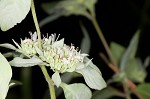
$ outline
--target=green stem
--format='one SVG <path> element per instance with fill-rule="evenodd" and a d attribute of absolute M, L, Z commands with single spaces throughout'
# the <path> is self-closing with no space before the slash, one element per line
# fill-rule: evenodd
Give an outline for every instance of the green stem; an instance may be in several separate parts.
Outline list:
<path fill-rule="evenodd" d="M 34 4 L 34 0 L 32 0 L 31 5 L 31 10 L 34 22 L 37 32 L 38 36 L 38 40 L 39 48 L 41 49 L 42 48 L 41 41 L 41 34 L 38 22 L 37 18 Z"/>
<path fill-rule="evenodd" d="M 96 17 L 92 16 L 92 22 L 99 36 L 99 38 L 100 38 L 105 49 L 112 64 L 116 65 L 117 67 L 117 64 L 113 57 L 113 56 L 110 50 L 107 42 L 99 26 L 97 22 Z"/>
<path fill-rule="evenodd" d="M 131 99 L 129 92 L 129 90 L 127 84 L 127 80 L 126 77 L 123 81 L 123 85 L 124 91 L 126 95 L 125 94 L 126 98 L 127 99 Z"/>
<path fill-rule="evenodd" d="M 54 84 L 51 78 L 50 78 L 48 73 L 45 67 L 46 66 L 40 66 L 41 69 L 44 75 L 47 82 L 48 82 L 48 86 L 50 91 L 51 99 L 56 99 L 55 93 Z"/>
<path fill-rule="evenodd" d="M 49 89 L 50 91 L 51 99 L 56 99 L 55 93 L 54 84 L 51 78 L 50 78 L 48 73 L 45 67 L 46 66 L 40 66 L 41 69 L 43 73 L 48 84 Z M 31 5 L 31 10 L 34 22 L 37 32 L 38 36 L 38 40 L 39 48 L 42 49 L 41 36 L 41 34 L 38 22 L 35 9 L 34 2 L 33 0 L 32 0 Z"/>

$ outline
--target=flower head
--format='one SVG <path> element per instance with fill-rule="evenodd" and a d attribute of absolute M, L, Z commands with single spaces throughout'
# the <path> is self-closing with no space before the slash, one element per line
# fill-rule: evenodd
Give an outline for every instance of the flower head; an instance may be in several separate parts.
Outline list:
<path fill-rule="evenodd" d="M 23 53 L 25 55 L 31 57 L 29 56 L 33 56 L 36 55 L 37 51 L 36 53 L 35 46 L 37 46 L 38 43 L 36 37 L 37 39 L 37 36 L 36 31 L 32 36 L 32 33 L 30 33 L 31 37 L 31 39 L 27 38 L 26 37 L 23 41 L 21 38 L 21 44 L 20 45 L 13 40 L 16 45 L 19 49 L 19 52 Z"/>
<path fill-rule="evenodd" d="M 64 43 L 64 39 L 58 40 L 60 41 L 55 40 L 56 35 L 55 37 L 54 35 L 56 34 L 52 35 L 48 38 L 44 38 L 43 41 L 43 55 L 40 56 L 42 60 L 46 62 L 48 66 L 50 66 L 52 70 L 56 72 L 56 71 L 61 73 L 66 72 L 73 72 L 76 68 L 78 65 L 79 64 L 83 62 L 83 58 L 88 55 L 86 54 L 80 54 L 80 50 L 79 52 L 73 45 L 69 46 L 65 44 Z"/>
<path fill-rule="evenodd" d="M 55 85 L 58 87 L 61 85 L 61 80 L 60 73 L 69 72 L 76 72 L 82 74 L 85 80 L 85 81 L 90 88 L 101 90 L 102 88 L 106 87 L 106 84 L 101 75 L 101 73 L 99 69 L 93 64 L 91 60 L 86 57 L 87 56 L 89 55 L 85 54 L 81 54 L 79 50 L 72 45 L 70 46 L 64 44 L 64 39 L 58 40 L 58 36 L 56 39 L 56 34 L 52 34 L 51 36 L 43 38 L 41 44 L 42 42 L 42 48 L 39 48 L 37 43 L 37 36 L 36 32 L 32 35 L 31 33 L 31 39 L 29 39 L 21 40 L 21 44 L 20 45 L 14 41 L 14 42 L 19 49 L 16 51 L 18 51 L 27 56 L 31 59 L 27 59 L 17 58 L 11 61 L 11 63 L 14 63 L 13 66 L 22 66 L 20 62 L 17 61 L 20 60 L 24 61 L 26 67 L 34 66 L 35 65 L 39 65 L 43 64 L 50 67 L 55 73 L 52 76 L 52 80 L 53 80 Z"/>

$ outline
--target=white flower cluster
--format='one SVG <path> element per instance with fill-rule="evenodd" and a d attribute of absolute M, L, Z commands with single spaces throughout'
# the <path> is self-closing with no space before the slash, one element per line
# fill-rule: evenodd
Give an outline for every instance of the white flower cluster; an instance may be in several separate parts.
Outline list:
<path fill-rule="evenodd" d="M 53 80 L 55 85 L 58 87 L 60 86 L 62 82 L 60 77 L 60 73 L 69 72 L 76 72 L 82 74 L 85 80 L 85 81 L 90 88 L 101 90 L 102 88 L 106 87 L 106 84 L 101 75 L 101 73 L 99 69 L 93 64 L 91 60 L 86 57 L 87 56 L 89 55 L 85 54 L 81 54 L 79 50 L 76 49 L 73 45 L 69 46 L 65 44 L 64 43 L 64 39 L 58 40 L 58 38 L 56 38 L 56 34 L 52 34 L 51 36 L 47 37 L 45 37 L 41 40 L 42 48 L 39 48 L 38 43 L 37 36 L 36 32 L 32 35 L 31 33 L 31 39 L 26 38 L 25 40 L 21 40 L 21 44 L 16 43 L 14 40 L 13 40 L 17 47 L 18 47 L 17 51 L 23 54 L 28 57 L 29 57 L 29 59 L 25 59 L 21 57 L 17 57 L 10 62 L 12 66 L 21 67 L 28 67 L 38 65 L 43 65 L 48 66 L 55 72 L 52 76 L 52 80 Z"/>
<path fill-rule="evenodd" d="M 51 67 L 51 68 L 54 72 L 58 71 L 56 72 L 62 73 L 68 71 L 66 72 L 71 72 L 75 71 L 75 70 L 79 64 L 83 63 L 83 60 L 86 55 L 87 57 L 87 54 L 80 54 L 80 50 L 79 52 L 73 45 L 69 46 L 65 44 L 64 43 L 64 39 L 57 41 L 56 34 L 52 34 L 52 35 L 48 37 L 44 37 L 42 40 L 42 49 L 38 48 L 36 31 L 32 36 L 31 34 L 31 39 L 26 38 L 25 40 L 21 40 L 21 44 L 20 45 L 15 42 L 15 43 L 23 54 L 24 54 L 31 57 L 37 54 L 42 61 L 46 63 L 46 65 Z"/>

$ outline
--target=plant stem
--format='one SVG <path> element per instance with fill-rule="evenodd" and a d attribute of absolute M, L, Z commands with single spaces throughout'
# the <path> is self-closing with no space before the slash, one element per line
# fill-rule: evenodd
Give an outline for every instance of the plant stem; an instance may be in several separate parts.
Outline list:
<path fill-rule="evenodd" d="M 125 78 L 123 82 L 122 81 L 123 85 L 124 91 L 126 95 L 126 99 L 131 99 L 129 92 L 128 86 L 127 83 L 127 79 Z"/>
<path fill-rule="evenodd" d="M 38 40 L 39 48 L 41 49 L 42 48 L 41 41 L 41 34 L 38 22 L 37 18 L 34 4 L 34 0 L 32 0 L 31 5 L 31 10 L 34 22 L 37 32 L 38 36 Z"/>
<path fill-rule="evenodd" d="M 54 84 L 51 78 L 50 78 L 48 73 L 45 67 L 46 66 L 40 66 L 41 69 L 43 73 L 48 84 L 48 85 L 50 92 L 51 99 L 56 99 L 55 93 Z M 42 49 L 41 36 L 41 34 L 38 22 L 35 9 L 34 2 L 33 0 L 32 0 L 31 5 L 31 10 L 34 22 L 37 32 L 38 36 L 38 40 L 39 48 Z"/>
<path fill-rule="evenodd" d="M 103 53 L 98 54 L 100 55 L 100 56 L 109 67 L 111 70 L 112 68 L 112 72 L 113 71 L 116 73 L 120 72 L 118 67 L 113 65 L 114 64 L 111 64 Z M 128 88 L 130 88 L 133 93 L 139 98 L 137 99 L 143 99 L 143 97 L 137 92 L 136 87 L 136 86 L 133 82 L 126 78 L 128 80 L 126 82 L 128 86 Z"/>
<path fill-rule="evenodd" d="M 41 69 L 44 75 L 47 82 L 48 82 L 49 92 L 50 90 L 51 99 L 56 99 L 55 93 L 54 84 L 50 77 L 49 76 L 49 75 L 45 67 L 46 66 L 40 66 Z"/>
<path fill-rule="evenodd" d="M 113 57 L 113 56 L 110 50 L 107 42 L 99 26 L 97 22 L 96 17 L 93 16 L 92 18 L 92 22 L 98 34 L 100 39 L 101 39 L 103 45 L 108 55 L 111 62 L 112 63 L 116 66 L 117 66 L 117 64 Z"/>

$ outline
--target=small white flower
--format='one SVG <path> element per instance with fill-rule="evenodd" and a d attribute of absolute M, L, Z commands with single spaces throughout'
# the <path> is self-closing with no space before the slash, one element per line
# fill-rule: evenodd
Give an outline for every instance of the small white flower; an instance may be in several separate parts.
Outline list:
<path fill-rule="evenodd" d="M 37 36 L 36 32 L 32 35 L 30 32 L 31 38 L 32 39 L 26 38 L 23 40 L 21 38 L 21 44 L 20 45 L 13 40 L 16 45 L 19 49 L 19 52 L 23 53 L 25 55 L 31 57 L 29 56 L 33 56 L 36 55 L 37 51 L 36 53 L 35 46 L 39 45 L 38 44 L 37 40 Z"/>

